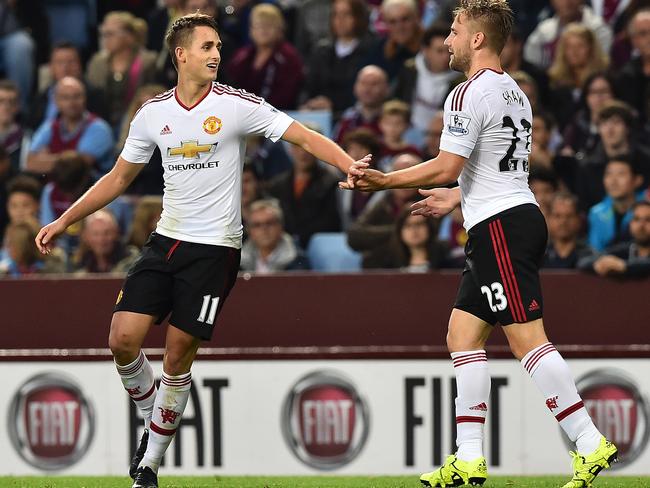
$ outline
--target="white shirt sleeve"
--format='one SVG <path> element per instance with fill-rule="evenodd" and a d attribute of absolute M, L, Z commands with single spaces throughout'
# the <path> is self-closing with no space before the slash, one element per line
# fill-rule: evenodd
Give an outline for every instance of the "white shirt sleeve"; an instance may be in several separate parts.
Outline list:
<path fill-rule="evenodd" d="M 247 96 L 252 97 L 251 100 L 240 98 L 237 101 L 242 134 L 262 135 L 276 143 L 294 120 L 286 114 L 275 108 L 262 99 L 246 93 Z"/>
<path fill-rule="evenodd" d="M 469 158 L 475 147 L 487 116 L 486 112 L 487 106 L 481 95 L 480 91 L 471 86 L 464 90 L 465 85 L 461 84 L 449 94 L 444 106 L 444 124 L 440 144 L 440 150 L 455 154 L 465 158 Z"/>
<path fill-rule="evenodd" d="M 143 107 L 134 117 L 130 124 L 128 136 L 120 156 L 125 160 L 131 163 L 142 164 L 148 163 L 156 147 L 156 143 L 152 138 L 149 132 L 146 120 L 146 115 L 147 107 Z"/>

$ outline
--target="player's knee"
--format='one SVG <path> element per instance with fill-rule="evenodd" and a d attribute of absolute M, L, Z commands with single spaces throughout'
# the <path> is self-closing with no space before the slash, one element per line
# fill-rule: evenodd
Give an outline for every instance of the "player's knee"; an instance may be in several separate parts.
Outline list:
<path fill-rule="evenodd" d="M 169 350 L 164 354 L 163 365 L 163 370 L 167 375 L 176 376 L 184 374 L 190 371 L 191 367 L 192 361 L 187 355 L 173 350 Z"/>
<path fill-rule="evenodd" d="M 121 363 L 137 356 L 139 352 L 140 346 L 129 334 L 117 327 L 111 327 L 108 343 L 113 356 Z"/>

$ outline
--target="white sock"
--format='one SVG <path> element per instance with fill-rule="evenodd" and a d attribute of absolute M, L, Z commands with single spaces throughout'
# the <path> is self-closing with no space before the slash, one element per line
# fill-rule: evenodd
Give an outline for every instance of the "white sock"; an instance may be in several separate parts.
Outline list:
<path fill-rule="evenodd" d="M 156 393 L 153 370 L 149 362 L 144 353 L 141 350 L 139 356 L 131 363 L 123 366 L 116 363 L 116 367 L 125 389 L 140 411 L 144 419 L 145 429 L 149 429 Z"/>
<path fill-rule="evenodd" d="M 174 436 L 180 422 L 189 397 L 191 385 L 191 372 L 182 375 L 172 376 L 163 372 L 159 390 L 156 396 L 151 424 L 147 449 L 139 466 L 147 466 L 157 473 L 161 461 Z"/>
<path fill-rule="evenodd" d="M 576 444 L 577 451 L 582 454 L 589 454 L 598 448 L 602 435 L 597 429 L 584 406 L 583 402 L 577 391 L 573 377 L 567 364 L 552 343 L 548 342 L 528 352 L 521 361 L 522 364 L 546 399 L 546 405 L 558 421 L 561 427 L 572 442 Z"/>
<path fill-rule="evenodd" d="M 491 383 L 487 366 L 487 359 L 485 350 L 477 350 L 451 353 L 457 382 L 456 413 L 457 436 L 456 443 L 458 448 L 456 454 L 457 458 L 467 462 L 483 456 L 483 440 L 484 424 L 487 413 Z"/>

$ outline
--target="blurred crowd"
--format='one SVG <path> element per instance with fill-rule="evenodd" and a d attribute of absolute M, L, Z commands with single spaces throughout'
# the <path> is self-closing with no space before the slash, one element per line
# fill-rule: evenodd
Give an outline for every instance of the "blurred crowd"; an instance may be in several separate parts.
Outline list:
<path fill-rule="evenodd" d="M 355 160 L 373 153 L 372 166 L 384 171 L 409 167 L 436 156 L 445 121 L 442 110 L 446 96 L 465 77 L 448 69 L 449 54 L 444 42 L 451 24 L 455 0 L 141 0 L 0 0 L 0 276 L 17 277 L 37 273 L 88 273 L 123 272 L 136 259 L 163 210 L 163 171 L 158 151 L 123 196 L 70 229 L 47 258 L 38 254 L 33 240 L 40 226 L 57 218 L 95 181 L 110 170 L 126 139 L 131 118 L 143 102 L 175 85 L 176 73 L 163 40 L 168 26 L 179 16 L 199 11 L 216 17 L 223 45 L 218 81 L 252 92 L 298 118 L 311 112 L 332 125 L 311 123 L 311 127 L 335 139 Z M 650 273 L 650 0 L 510 0 L 517 24 L 502 54 L 502 65 L 530 99 L 534 111 L 529 183 L 546 217 L 550 234 L 545 267 L 582 270 L 609 277 L 642 277 Z M 242 271 L 261 273 L 296 270 L 346 271 L 373 268 L 419 272 L 463 266 L 466 236 L 460 209 L 439 220 L 410 215 L 409 206 L 420 197 L 416 190 L 390 190 L 371 194 L 338 190 L 339 175 L 300 148 L 253 137 L 248 141 L 242 192 L 245 239 L 242 251 Z"/>

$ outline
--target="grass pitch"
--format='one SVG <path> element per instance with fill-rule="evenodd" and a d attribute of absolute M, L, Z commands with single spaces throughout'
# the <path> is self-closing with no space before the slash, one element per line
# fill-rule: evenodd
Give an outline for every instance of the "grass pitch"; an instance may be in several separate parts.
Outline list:
<path fill-rule="evenodd" d="M 163 476 L 160 480 L 160 488 L 421 488 L 418 476 L 382 477 L 337 477 L 333 476 L 311 477 L 191 477 Z M 130 488 L 131 480 L 126 477 L 52 477 L 0 477 L 0 488 Z M 484 488 L 509 488 L 518 487 L 543 488 L 560 487 L 569 480 L 569 476 L 561 477 L 508 477 L 490 476 Z M 603 476 L 596 481 L 593 488 L 650 488 L 650 477 L 619 477 Z"/>

